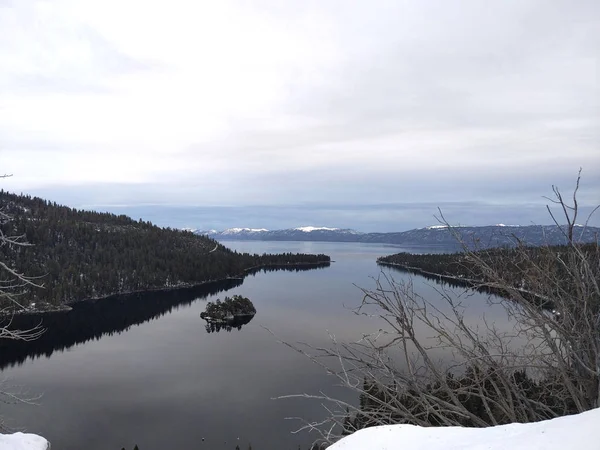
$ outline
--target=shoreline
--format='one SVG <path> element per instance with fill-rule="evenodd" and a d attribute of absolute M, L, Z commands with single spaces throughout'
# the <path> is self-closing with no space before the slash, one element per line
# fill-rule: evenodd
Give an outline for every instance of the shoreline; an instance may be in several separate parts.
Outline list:
<path fill-rule="evenodd" d="M 74 305 L 85 302 L 94 302 L 114 297 L 155 292 L 163 292 L 197 288 L 203 286 L 230 280 L 243 280 L 249 275 L 251 271 L 269 268 L 274 268 L 318 266 L 333 263 L 335 261 L 328 261 L 307 262 L 297 263 L 273 264 L 265 264 L 251 267 L 244 269 L 242 273 L 236 276 L 229 276 L 217 279 L 207 280 L 196 283 L 187 283 L 174 286 L 149 288 L 131 291 L 118 292 L 96 297 L 90 297 L 83 299 L 73 301 L 46 309 L 32 309 L 28 308 L 24 310 L 10 311 L 0 311 L 0 320 L 3 317 L 10 317 L 16 315 L 29 315 L 68 312 L 72 310 Z"/>
<path fill-rule="evenodd" d="M 410 271 L 420 274 L 431 276 L 447 280 L 461 282 L 465 284 L 470 284 L 473 288 L 478 284 L 484 284 L 485 282 L 478 280 L 468 278 L 464 278 L 457 276 L 442 274 L 427 271 L 420 268 L 398 263 L 393 263 L 381 261 L 377 261 L 378 265 L 398 267 Z"/>
<path fill-rule="evenodd" d="M 440 279 L 461 284 L 469 288 L 479 290 L 486 290 L 493 291 L 494 294 L 508 299 L 512 299 L 509 292 L 504 289 L 489 284 L 484 281 L 456 276 L 436 273 L 427 271 L 417 267 L 414 267 L 398 263 L 393 263 L 381 261 L 377 261 L 377 265 L 398 267 L 407 271 L 420 275 L 439 278 Z M 509 288 L 526 296 L 532 296 L 541 301 L 547 301 L 548 299 L 528 290 L 514 287 Z"/>

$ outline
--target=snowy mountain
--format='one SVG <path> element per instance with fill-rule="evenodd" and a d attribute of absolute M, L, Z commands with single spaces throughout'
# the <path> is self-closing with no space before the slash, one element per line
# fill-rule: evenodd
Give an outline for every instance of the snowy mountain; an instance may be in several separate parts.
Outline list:
<path fill-rule="evenodd" d="M 213 230 L 196 232 L 198 234 L 203 234 L 218 240 L 250 240 L 273 241 L 319 241 L 342 242 L 357 242 L 357 237 L 363 234 L 354 230 L 337 228 L 308 226 L 279 230 L 275 230 L 244 228 L 232 228 L 217 232 Z"/>
<path fill-rule="evenodd" d="M 437 225 L 396 233 L 369 233 L 362 242 L 382 242 L 405 245 L 432 245 L 449 246 L 456 245 L 457 238 L 472 247 L 485 248 L 504 246 L 514 246 L 518 240 L 529 245 L 538 246 L 546 244 L 555 245 L 566 243 L 565 228 L 554 225 L 530 225 L 526 226 L 498 224 L 498 225 L 472 227 L 466 226 L 458 226 L 450 228 L 442 225 Z M 590 227 L 576 227 L 575 232 L 575 238 L 583 242 L 597 242 L 600 236 L 600 228 Z"/>
<path fill-rule="evenodd" d="M 246 228 L 232 228 L 222 231 L 196 231 L 197 234 L 202 234 L 218 240 L 299 241 L 358 242 L 391 244 L 409 246 L 420 246 L 424 245 L 439 246 L 457 246 L 456 236 L 472 246 L 483 248 L 502 246 L 512 246 L 519 240 L 531 245 L 542 245 L 547 243 L 553 245 L 565 243 L 564 228 L 553 225 L 544 226 L 540 225 L 531 225 L 525 226 L 498 224 L 496 225 L 472 227 L 466 226 L 457 226 L 450 229 L 443 225 L 434 225 L 402 232 L 380 233 L 363 233 L 350 229 L 308 226 L 279 230 L 274 230 Z M 583 242 L 597 242 L 600 235 L 600 228 L 577 226 L 575 231 L 576 238 Z"/>

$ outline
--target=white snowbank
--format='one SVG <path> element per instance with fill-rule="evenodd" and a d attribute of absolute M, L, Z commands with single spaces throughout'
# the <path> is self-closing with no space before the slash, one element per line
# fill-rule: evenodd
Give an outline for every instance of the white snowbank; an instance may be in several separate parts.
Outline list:
<path fill-rule="evenodd" d="M 440 427 L 421 427 L 410 425 L 394 425 L 374 427 L 360 430 L 344 438 L 329 448 L 329 450 L 479 450 L 565 450 L 569 449 L 584 450 L 600 450 L 600 442 L 598 438 L 598 429 L 600 425 L 600 408 L 576 415 L 568 416 L 540 422 L 524 424 L 512 424 L 486 428 Z"/>
<path fill-rule="evenodd" d="M 27 434 L 19 432 L 12 434 L 0 434 L 0 450 L 46 450 L 50 449 L 50 443 L 43 437 L 33 434 Z"/>

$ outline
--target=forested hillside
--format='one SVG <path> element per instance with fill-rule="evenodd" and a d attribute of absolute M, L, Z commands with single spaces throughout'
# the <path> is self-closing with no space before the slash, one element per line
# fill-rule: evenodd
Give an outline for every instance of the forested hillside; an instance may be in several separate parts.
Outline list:
<path fill-rule="evenodd" d="M 500 273 L 505 283 L 521 290 L 537 293 L 539 297 L 547 297 L 546 293 L 540 293 L 541 277 L 548 277 L 554 280 L 554 288 L 566 292 L 573 291 L 574 287 L 569 285 L 569 270 L 564 263 L 573 252 L 578 252 L 588 260 L 591 270 L 597 270 L 600 265 L 600 247 L 596 244 L 581 244 L 573 247 L 563 246 L 529 247 L 494 249 L 481 250 L 473 253 L 421 254 L 400 253 L 378 258 L 378 264 L 396 266 L 407 270 L 463 280 L 469 284 L 492 286 Z"/>
<path fill-rule="evenodd" d="M 71 303 L 76 301 L 127 292 L 188 286 L 212 280 L 242 276 L 246 270 L 259 266 L 306 264 L 329 261 L 329 256 L 297 254 L 261 255 L 241 254 L 230 250 L 212 239 L 189 232 L 154 226 L 150 222 L 136 221 L 126 216 L 73 209 L 35 197 L 19 195 L 0 191 L 0 209 L 11 219 L 1 223 L 1 230 L 5 235 L 22 236 L 31 246 L 0 245 L 0 256 L 6 264 L 31 277 L 44 288 L 22 287 L 22 295 L 17 299 L 24 307 L 35 301 L 37 310 L 46 303 L 55 306 Z"/>

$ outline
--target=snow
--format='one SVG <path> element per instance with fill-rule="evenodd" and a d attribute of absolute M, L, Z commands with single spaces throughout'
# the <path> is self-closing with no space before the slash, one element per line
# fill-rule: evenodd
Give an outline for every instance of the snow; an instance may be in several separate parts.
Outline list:
<path fill-rule="evenodd" d="M 446 225 L 431 225 L 433 226 L 428 226 L 423 229 L 425 229 L 429 230 L 434 229 L 444 229 L 449 227 Z M 502 227 L 520 227 L 520 225 L 508 225 L 500 223 L 498 224 L 491 225 L 489 226 Z M 480 227 L 475 227 L 478 228 L 482 228 Z"/>
<path fill-rule="evenodd" d="M 50 445 L 48 441 L 42 437 L 34 434 L 27 434 L 19 432 L 12 434 L 0 434 L 0 450 L 46 450 L 50 449 Z"/>
<path fill-rule="evenodd" d="M 580 414 L 562 417 L 540 422 L 524 424 L 517 423 L 486 428 L 440 427 L 422 427 L 410 425 L 394 425 L 374 427 L 360 430 L 344 438 L 329 448 L 329 450 L 499 450 L 564 450 L 568 449 L 587 450 L 598 450 L 600 446 L 597 436 L 597 430 L 600 423 L 600 409 L 595 409 Z"/>
<path fill-rule="evenodd" d="M 304 227 L 299 227 L 294 229 L 299 231 L 306 232 L 310 232 L 319 230 L 332 231 L 340 230 L 337 228 L 319 227 L 308 226 Z"/>
<path fill-rule="evenodd" d="M 230 228 L 225 230 L 220 234 L 237 234 L 243 232 L 264 232 L 269 231 L 269 230 L 262 228 L 258 229 L 246 228 Z"/>

